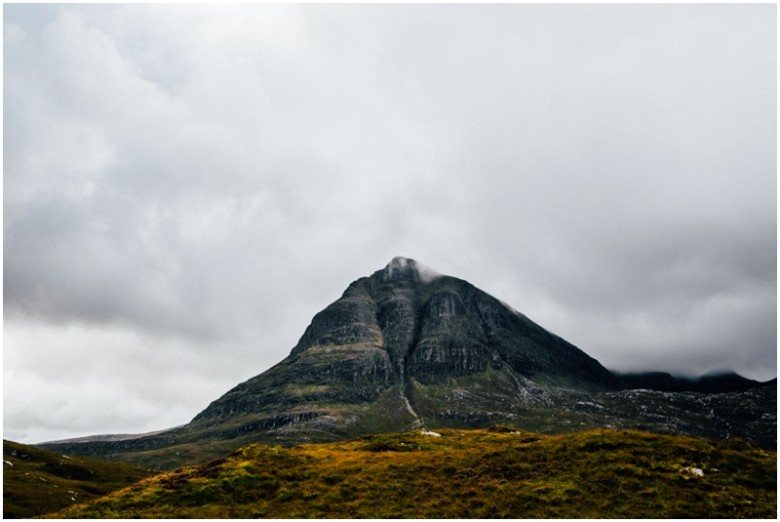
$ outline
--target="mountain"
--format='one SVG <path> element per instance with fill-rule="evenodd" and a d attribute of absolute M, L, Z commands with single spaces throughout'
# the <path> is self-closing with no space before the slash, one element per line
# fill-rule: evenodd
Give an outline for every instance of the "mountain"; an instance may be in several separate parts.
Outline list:
<path fill-rule="evenodd" d="M 737 441 L 715 441 L 631 431 L 599 430 L 552 436 L 496 427 L 488 430 L 439 430 L 363 436 L 349 441 L 298 446 L 293 449 L 254 443 L 215 461 L 161 474 L 97 500 L 49 516 L 53 518 L 210 518 L 379 519 L 606 518 L 622 519 L 737 518 L 777 518 L 776 455 Z"/>
<path fill-rule="evenodd" d="M 395 258 L 382 270 L 352 283 L 338 300 L 316 315 L 289 357 L 267 372 L 239 385 L 214 402 L 194 419 L 193 423 L 206 425 L 236 418 L 279 411 L 280 407 L 297 412 L 300 421 L 312 421 L 316 425 L 343 424 L 342 420 L 323 418 L 322 404 L 369 404 L 383 399 L 383 408 L 402 412 L 407 421 L 387 427 L 395 430 L 413 427 L 438 414 L 425 406 L 425 391 L 484 376 L 505 380 L 514 393 L 532 390 L 541 384 L 591 391 L 619 389 L 621 383 L 593 358 L 467 282 L 451 277 L 438 275 L 411 259 Z"/>
<path fill-rule="evenodd" d="M 30 518 L 88 501 L 133 483 L 152 474 L 150 470 L 141 467 L 119 462 L 108 462 L 73 456 L 68 456 L 15 442 L 3 440 L 3 518 Z"/>
<path fill-rule="evenodd" d="M 420 428 L 475 428 L 504 424 L 547 433 L 555 433 L 608 426 L 723 438 L 739 436 L 763 445 L 775 445 L 776 427 L 776 388 L 702 397 L 647 390 L 624 390 L 626 385 L 592 357 L 466 281 L 438 273 L 411 259 L 397 257 L 381 270 L 353 282 L 336 301 L 317 314 L 287 358 L 265 372 L 234 387 L 203 410 L 188 425 L 145 436 L 50 443 L 42 445 L 63 452 L 124 459 L 159 468 L 169 468 L 188 463 L 197 463 L 229 453 L 242 445 L 260 441 L 286 444 L 341 440 L 363 434 L 397 432 Z"/>

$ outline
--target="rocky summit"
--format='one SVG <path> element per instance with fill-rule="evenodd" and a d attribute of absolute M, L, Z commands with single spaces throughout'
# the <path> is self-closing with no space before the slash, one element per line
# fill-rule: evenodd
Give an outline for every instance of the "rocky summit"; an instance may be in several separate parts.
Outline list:
<path fill-rule="evenodd" d="M 158 467 L 169 467 L 219 456 L 247 443 L 259 441 L 289 443 L 337 440 L 368 433 L 397 432 L 418 428 L 475 428 L 501 424 L 547 432 L 559 432 L 596 427 L 629 427 L 661 432 L 677 432 L 721 438 L 740 436 L 766 446 L 776 440 L 776 386 L 705 398 L 694 392 L 670 393 L 646 390 L 629 390 L 626 384 L 586 353 L 464 280 L 440 274 L 409 258 L 396 257 L 381 270 L 352 282 L 340 298 L 316 315 L 288 357 L 272 368 L 235 387 L 209 405 L 187 425 L 148 436 L 114 440 L 71 441 L 44 445 L 62 451 L 135 461 Z M 732 419 L 734 405 L 749 404 L 748 418 Z"/>

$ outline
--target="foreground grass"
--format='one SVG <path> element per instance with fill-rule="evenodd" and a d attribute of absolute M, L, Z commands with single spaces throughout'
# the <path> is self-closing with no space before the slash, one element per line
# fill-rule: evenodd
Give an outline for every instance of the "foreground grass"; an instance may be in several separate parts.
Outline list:
<path fill-rule="evenodd" d="M 707 440 L 630 431 L 598 430 L 574 434 L 546 436 L 497 428 L 490 430 L 440 430 L 441 438 L 414 432 L 400 434 L 364 436 L 351 441 L 286 448 L 256 444 L 244 447 L 224 459 L 155 476 L 93 502 L 63 510 L 56 516 L 68 518 L 141 518 L 145 517 L 252 518 L 604 518 L 776 518 L 776 454 L 736 441 L 718 443 Z"/>
<path fill-rule="evenodd" d="M 67 456 L 46 450 L 9 441 L 3 441 L 3 518 L 28 518 L 62 509 L 67 506 L 97 498 L 117 489 L 122 488 L 152 474 L 150 470 L 130 464 L 115 462 L 108 462 L 87 458 Z"/>

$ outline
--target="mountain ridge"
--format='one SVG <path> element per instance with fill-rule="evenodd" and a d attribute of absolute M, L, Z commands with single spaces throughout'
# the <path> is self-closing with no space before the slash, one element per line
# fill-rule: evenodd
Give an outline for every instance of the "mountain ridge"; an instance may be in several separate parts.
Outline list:
<path fill-rule="evenodd" d="M 132 460 L 159 467 L 169 467 L 216 457 L 249 442 L 298 443 L 340 440 L 369 433 L 396 432 L 422 428 L 480 428 L 499 423 L 551 433 L 612 426 L 725 438 L 739 435 L 765 446 L 776 439 L 776 386 L 766 391 L 748 390 L 702 401 L 686 392 L 669 395 L 662 391 L 626 390 L 627 385 L 588 354 L 467 281 L 435 272 L 414 260 L 397 256 L 381 269 L 350 283 L 340 297 L 316 314 L 288 356 L 269 369 L 233 387 L 202 410 L 188 424 L 156 434 L 121 440 L 100 440 L 78 443 L 49 443 L 42 446 L 100 457 Z M 735 404 L 750 412 L 747 418 L 735 417 Z"/>
<path fill-rule="evenodd" d="M 763 382 L 743 377 L 733 370 L 723 370 L 715 372 L 709 372 L 700 376 L 680 375 L 673 375 L 668 372 L 657 371 L 637 372 L 613 372 L 620 381 L 624 383 L 627 389 L 645 388 L 660 391 L 690 391 L 706 393 L 718 393 L 744 391 L 755 387 L 776 385 L 776 378 Z"/>

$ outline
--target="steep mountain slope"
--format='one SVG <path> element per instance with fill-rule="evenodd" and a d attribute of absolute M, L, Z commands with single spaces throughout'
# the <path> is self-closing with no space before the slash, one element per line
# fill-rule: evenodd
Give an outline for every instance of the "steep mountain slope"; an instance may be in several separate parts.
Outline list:
<path fill-rule="evenodd" d="M 362 434 L 396 432 L 423 427 L 478 428 L 500 423 L 551 433 L 606 426 L 634 427 L 662 432 L 681 432 L 725 438 L 740 435 L 763 445 L 776 439 L 776 386 L 761 394 L 725 394 L 714 402 L 728 404 L 750 403 L 748 418 L 733 422 L 733 409 L 690 398 L 619 391 L 625 386 L 595 359 L 469 283 L 453 277 L 440 275 L 411 259 L 395 258 L 383 269 L 352 282 L 340 298 L 316 315 L 288 357 L 267 371 L 231 389 L 196 416 L 189 424 L 153 435 L 116 440 L 68 441 L 43 445 L 62 452 L 128 460 L 159 468 L 202 462 L 228 453 L 245 444 L 260 441 L 288 444 L 340 440 Z"/>
<path fill-rule="evenodd" d="M 150 470 L 125 463 L 97 461 L 93 459 L 63 455 L 42 449 L 4 440 L 3 445 L 3 518 L 28 518 L 59 510 L 75 504 L 82 503 L 133 483 L 152 474 Z"/>
<path fill-rule="evenodd" d="M 627 518 L 776 518 L 776 453 L 758 450 L 743 442 L 720 442 L 626 431 L 602 430 L 557 436 L 547 436 L 505 429 L 426 432 L 363 436 L 352 441 L 301 446 L 290 449 L 259 444 L 246 446 L 233 454 L 206 464 L 164 473 L 86 505 L 73 507 L 53 516 L 65 518 L 160 518 L 164 517 L 231 518 Z"/>

